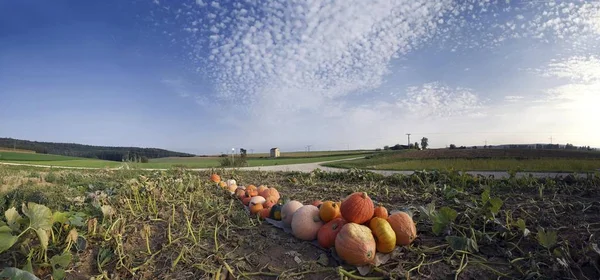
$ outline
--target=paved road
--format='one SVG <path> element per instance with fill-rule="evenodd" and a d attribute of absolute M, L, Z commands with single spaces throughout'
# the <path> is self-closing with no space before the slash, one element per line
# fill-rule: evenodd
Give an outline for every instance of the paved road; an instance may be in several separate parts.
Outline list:
<path fill-rule="evenodd" d="M 306 173 L 311 172 L 316 169 L 319 169 L 328 172 L 345 172 L 347 169 L 322 166 L 322 164 L 340 161 L 359 159 L 363 157 L 359 157 L 357 158 L 336 160 L 312 163 L 282 165 L 253 167 L 231 168 L 236 170 L 257 171 L 270 171 L 293 172 L 302 172 Z M 532 175 L 537 178 L 563 176 L 569 175 L 573 173 L 559 172 L 520 172 L 515 175 L 519 177 Z M 496 171 L 467 171 L 466 174 L 477 175 L 482 175 L 487 177 L 492 175 L 496 178 L 508 178 L 509 176 L 508 172 Z M 379 170 L 367 170 L 369 171 L 387 176 L 398 174 L 409 175 L 415 172 L 413 171 L 401 171 Z M 52 166 L 13 163 L 6 163 L 0 162 L 0 164 L 18 166 L 44 167 L 47 168 Z M 74 169 L 81 169 L 86 170 L 103 169 L 105 168 L 72 167 L 65 167 L 53 166 L 51 168 Z M 125 164 L 116 168 L 109 168 L 110 170 L 129 169 L 128 165 Z M 194 171 L 200 171 L 211 170 L 211 168 L 198 168 L 194 169 L 188 169 Z M 168 170 L 166 169 L 161 169 L 145 168 L 141 170 Z M 578 174 L 578 176 L 586 176 L 586 174 Z"/>

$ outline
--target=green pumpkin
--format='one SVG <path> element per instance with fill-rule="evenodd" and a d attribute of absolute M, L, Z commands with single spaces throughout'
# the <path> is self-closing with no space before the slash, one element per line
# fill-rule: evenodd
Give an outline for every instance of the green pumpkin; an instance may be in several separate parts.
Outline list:
<path fill-rule="evenodd" d="M 269 217 L 274 220 L 281 220 L 281 210 L 283 206 L 282 204 L 276 204 L 272 206 Z"/>

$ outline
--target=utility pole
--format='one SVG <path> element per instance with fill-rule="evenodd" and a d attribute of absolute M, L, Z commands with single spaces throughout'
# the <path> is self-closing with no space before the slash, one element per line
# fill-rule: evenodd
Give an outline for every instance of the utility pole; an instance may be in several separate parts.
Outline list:
<path fill-rule="evenodd" d="M 548 139 L 550 139 L 552 145 L 553 143 L 553 137 L 552 136 Z"/>
<path fill-rule="evenodd" d="M 307 146 L 307 151 L 310 152 L 310 147 L 313 145 L 307 145 L 306 148 Z"/>
<path fill-rule="evenodd" d="M 412 134 L 408 133 L 406 134 L 408 137 L 408 145 L 409 147 L 411 143 L 410 140 L 410 135 Z"/>

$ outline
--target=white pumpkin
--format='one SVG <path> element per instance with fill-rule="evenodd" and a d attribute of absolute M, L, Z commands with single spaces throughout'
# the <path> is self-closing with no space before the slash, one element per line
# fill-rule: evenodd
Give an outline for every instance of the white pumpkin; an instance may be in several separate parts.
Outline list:
<path fill-rule="evenodd" d="M 250 202 L 251 206 L 253 204 L 263 204 L 267 201 L 266 200 L 264 197 L 260 196 L 255 196 L 251 198 Z"/>
<path fill-rule="evenodd" d="M 232 179 L 230 179 L 226 181 L 227 185 L 227 186 L 236 185 L 237 185 L 236 180 Z"/>
<path fill-rule="evenodd" d="M 296 211 L 304 205 L 300 202 L 295 200 L 292 200 L 288 202 L 282 207 L 281 214 L 281 218 L 284 223 L 285 224 L 289 226 L 290 224 L 291 226 L 293 216 Z"/>
<path fill-rule="evenodd" d="M 319 210 L 316 206 L 312 205 L 304 205 L 295 212 L 292 219 L 291 227 L 293 235 L 297 238 L 302 240 L 309 241 L 315 240 L 317 237 L 318 230 L 323 226 L 323 222 L 319 219 Z"/>

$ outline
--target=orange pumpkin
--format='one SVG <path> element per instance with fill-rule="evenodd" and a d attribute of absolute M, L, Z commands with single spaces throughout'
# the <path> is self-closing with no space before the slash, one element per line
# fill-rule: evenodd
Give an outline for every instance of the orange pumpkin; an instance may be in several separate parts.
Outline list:
<path fill-rule="evenodd" d="M 263 192 L 268 189 L 268 187 L 264 185 L 260 185 L 257 189 L 258 193 L 258 195 L 265 197 L 263 194 L 264 194 Z"/>
<path fill-rule="evenodd" d="M 336 218 L 341 217 L 341 214 L 339 204 L 335 202 L 331 201 L 324 201 L 319 208 L 320 210 L 319 214 L 322 221 L 327 222 L 328 222 Z"/>
<path fill-rule="evenodd" d="M 374 213 L 374 206 L 373 202 L 367 194 L 366 192 L 357 192 L 350 195 L 341 203 L 340 210 L 342 216 L 346 221 L 355 223 L 362 224 L 368 221 L 373 217 Z"/>
<path fill-rule="evenodd" d="M 242 203 L 247 206 L 248 206 L 252 198 L 252 197 L 247 196 L 242 198 Z"/>
<path fill-rule="evenodd" d="M 213 173 L 210 177 L 211 181 L 216 182 L 214 183 L 219 183 L 221 180 L 220 176 L 217 174 Z"/>
<path fill-rule="evenodd" d="M 261 204 L 251 204 L 249 207 L 250 212 L 252 215 L 256 215 L 257 214 L 262 210 L 264 209 L 263 205 Z"/>
<path fill-rule="evenodd" d="M 276 200 L 272 197 L 267 197 L 265 203 L 262 205 L 266 208 L 269 208 L 276 204 L 277 204 L 277 200 Z"/>
<path fill-rule="evenodd" d="M 317 207 L 319 207 L 323 202 L 320 200 L 315 200 L 310 204 Z"/>
<path fill-rule="evenodd" d="M 380 205 L 374 209 L 374 217 L 378 217 L 383 219 L 387 219 L 388 217 L 388 212 L 386 208 L 381 205 Z"/>
<path fill-rule="evenodd" d="M 221 188 L 226 188 L 227 186 L 226 182 L 225 181 L 221 181 L 218 183 Z"/>
<path fill-rule="evenodd" d="M 351 265 L 360 266 L 374 263 L 376 252 L 376 243 L 371 231 L 368 227 L 350 222 L 344 225 L 335 238 L 335 249 L 338 256 L 347 263 Z"/>
<path fill-rule="evenodd" d="M 339 217 L 332 220 L 328 222 L 318 230 L 317 239 L 320 246 L 324 248 L 330 248 L 334 246 L 336 237 L 339 232 L 346 223 L 346 222 L 343 218 Z"/>
<path fill-rule="evenodd" d="M 245 197 L 246 197 L 246 194 L 244 190 L 239 188 L 237 190 L 236 188 L 235 194 L 237 198 L 241 200 Z"/>
<path fill-rule="evenodd" d="M 238 189 L 237 185 L 230 185 L 229 184 L 228 189 L 230 193 L 231 194 L 235 194 L 236 190 Z"/>
<path fill-rule="evenodd" d="M 257 190 L 257 187 L 254 185 L 251 184 L 247 186 L 246 189 L 247 190 Z"/>
<path fill-rule="evenodd" d="M 244 191 L 246 191 L 246 195 L 251 197 L 258 196 L 258 192 L 256 188 L 248 188 Z"/>
<path fill-rule="evenodd" d="M 260 217 L 263 219 L 265 219 L 269 217 L 271 210 L 271 208 L 264 208 L 264 205 L 263 208 L 260 212 Z"/>
<path fill-rule="evenodd" d="M 394 231 L 389 223 L 385 219 L 377 217 L 374 217 L 369 223 L 369 227 L 374 235 L 376 242 L 376 248 L 378 252 L 385 253 L 390 253 L 395 249 L 396 245 L 396 236 Z"/>
<path fill-rule="evenodd" d="M 269 188 L 264 191 L 263 192 L 263 197 L 271 197 L 277 201 L 280 199 L 280 195 L 278 191 L 275 188 L 271 187 L 272 188 Z"/>
<path fill-rule="evenodd" d="M 412 243 L 415 239 L 417 237 L 416 226 L 414 222 L 410 216 L 405 212 L 398 212 L 389 216 L 387 220 L 396 234 L 396 245 L 408 245 Z"/>

